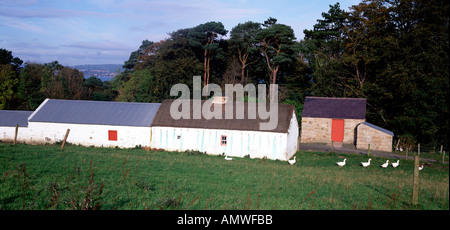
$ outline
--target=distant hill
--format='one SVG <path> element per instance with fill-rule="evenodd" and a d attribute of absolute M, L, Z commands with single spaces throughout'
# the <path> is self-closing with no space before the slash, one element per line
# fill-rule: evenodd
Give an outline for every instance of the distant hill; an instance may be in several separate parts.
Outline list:
<path fill-rule="evenodd" d="M 117 75 L 123 71 L 122 66 L 121 64 L 103 64 L 99 65 L 82 65 L 72 66 L 72 68 L 74 68 L 78 70 L 83 73 L 86 79 L 92 76 L 98 77 L 99 78 L 103 81 L 107 81 L 111 80 Z"/>

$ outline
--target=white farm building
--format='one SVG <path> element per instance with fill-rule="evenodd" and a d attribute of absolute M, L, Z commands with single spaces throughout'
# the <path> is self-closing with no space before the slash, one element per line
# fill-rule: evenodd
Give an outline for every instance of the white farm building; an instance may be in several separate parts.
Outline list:
<path fill-rule="evenodd" d="M 9 142 L 14 140 L 16 123 L 20 125 L 16 141 L 31 144 L 56 143 L 63 140 L 68 129 L 70 129 L 67 142 L 73 144 L 79 144 L 85 146 L 130 148 L 138 146 L 177 151 L 194 150 L 216 155 L 224 154 L 229 156 L 276 159 L 285 161 L 291 158 L 297 150 L 298 133 L 299 129 L 294 107 L 287 104 L 278 104 L 278 118 L 276 128 L 268 131 L 259 129 L 259 124 L 264 121 L 257 116 L 256 119 L 248 119 L 246 112 L 244 119 L 233 118 L 229 119 L 173 119 L 170 113 L 170 106 L 173 100 L 166 100 L 161 103 L 102 102 L 97 101 L 46 99 L 34 112 L 28 111 L 10 111 L 0 110 L 0 141 Z M 243 103 L 246 107 L 249 103 Z"/>
<path fill-rule="evenodd" d="M 244 111 L 244 119 L 236 119 L 236 110 L 234 110 L 233 119 L 223 119 L 225 116 L 225 104 L 222 110 L 222 119 L 211 118 L 206 120 L 202 115 L 201 119 L 194 119 L 192 115 L 189 119 L 174 119 L 170 114 L 170 107 L 173 100 L 164 100 L 161 105 L 152 123 L 152 147 L 176 151 L 195 150 L 217 155 L 223 154 L 229 156 L 257 158 L 265 158 L 276 160 L 288 160 L 294 155 L 297 150 L 298 132 L 298 124 L 295 112 L 294 106 L 287 104 L 278 104 L 278 121 L 275 129 L 268 131 L 260 129 L 260 123 L 266 121 L 256 116 L 256 119 L 248 119 L 248 109 L 249 103 L 242 103 Z M 201 101 L 202 106 L 206 101 Z M 234 102 L 234 108 L 236 108 L 236 102 Z"/>
<path fill-rule="evenodd" d="M 65 100 L 47 99 L 27 118 L 28 124 L 28 128 L 19 131 L 18 136 L 18 141 L 31 144 L 54 143 L 63 140 L 68 128 L 70 130 L 67 142 L 86 146 L 107 147 L 117 147 L 130 148 L 138 145 L 145 146 L 150 146 L 150 126 L 155 115 L 159 107 L 160 103 L 139 103 L 117 102 L 109 102 L 74 100 Z"/>
<path fill-rule="evenodd" d="M 32 111 L 27 111 L 5 110 L 0 110 L 0 140 L 6 142 L 13 142 L 15 138 L 16 130 L 16 124 L 18 127 L 18 131 L 17 140 L 19 142 L 26 142 L 27 135 L 29 137 L 28 130 L 28 118 L 32 113 Z"/>

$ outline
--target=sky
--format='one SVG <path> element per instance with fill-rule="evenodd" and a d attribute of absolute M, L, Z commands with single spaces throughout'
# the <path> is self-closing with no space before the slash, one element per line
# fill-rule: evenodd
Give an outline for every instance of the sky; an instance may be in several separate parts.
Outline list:
<path fill-rule="evenodd" d="M 156 42 L 168 38 L 168 33 L 181 29 L 194 27 L 200 24 L 212 21 L 221 22 L 228 31 L 240 23 L 251 21 L 262 23 L 269 17 L 276 18 L 278 23 L 289 25 L 294 30 L 297 40 L 304 39 L 303 29 L 312 29 L 323 12 L 328 12 L 329 6 L 339 2 L 342 9 L 349 11 L 350 6 L 358 4 L 359 0 L 254 0 L 138 0 L 0 0 L 0 48 L 12 51 L 13 57 L 18 57 L 25 62 L 46 63 L 56 61 L 65 66 L 72 66 L 86 64 L 123 64 L 129 57 L 131 52 L 137 50 L 143 40 L 147 40 Z M 223 39 L 229 39 L 228 35 Z"/>

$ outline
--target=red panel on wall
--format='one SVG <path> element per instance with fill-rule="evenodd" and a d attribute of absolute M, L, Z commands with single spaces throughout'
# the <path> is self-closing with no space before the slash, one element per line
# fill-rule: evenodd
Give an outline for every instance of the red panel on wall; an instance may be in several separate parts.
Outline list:
<path fill-rule="evenodd" d="M 344 137 L 344 120 L 340 119 L 332 119 L 332 125 L 331 140 L 334 142 L 342 142 Z"/>
<path fill-rule="evenodd" d="M 111 141 L 117 141 L 117 130 L 108 130 L 108 140 Z"/>

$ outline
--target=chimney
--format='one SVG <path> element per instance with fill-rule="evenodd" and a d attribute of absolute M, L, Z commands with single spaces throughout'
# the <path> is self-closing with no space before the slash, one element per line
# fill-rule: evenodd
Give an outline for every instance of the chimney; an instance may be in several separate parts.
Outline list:
<path fill-rule="evenodd" d="M 218 96 L 216 97 L 214 97 L 212 103 L 215 104 L 225 104 L 227 102 L 228 98 L 229 97 L 221 96 L 220 97 Z"/>

